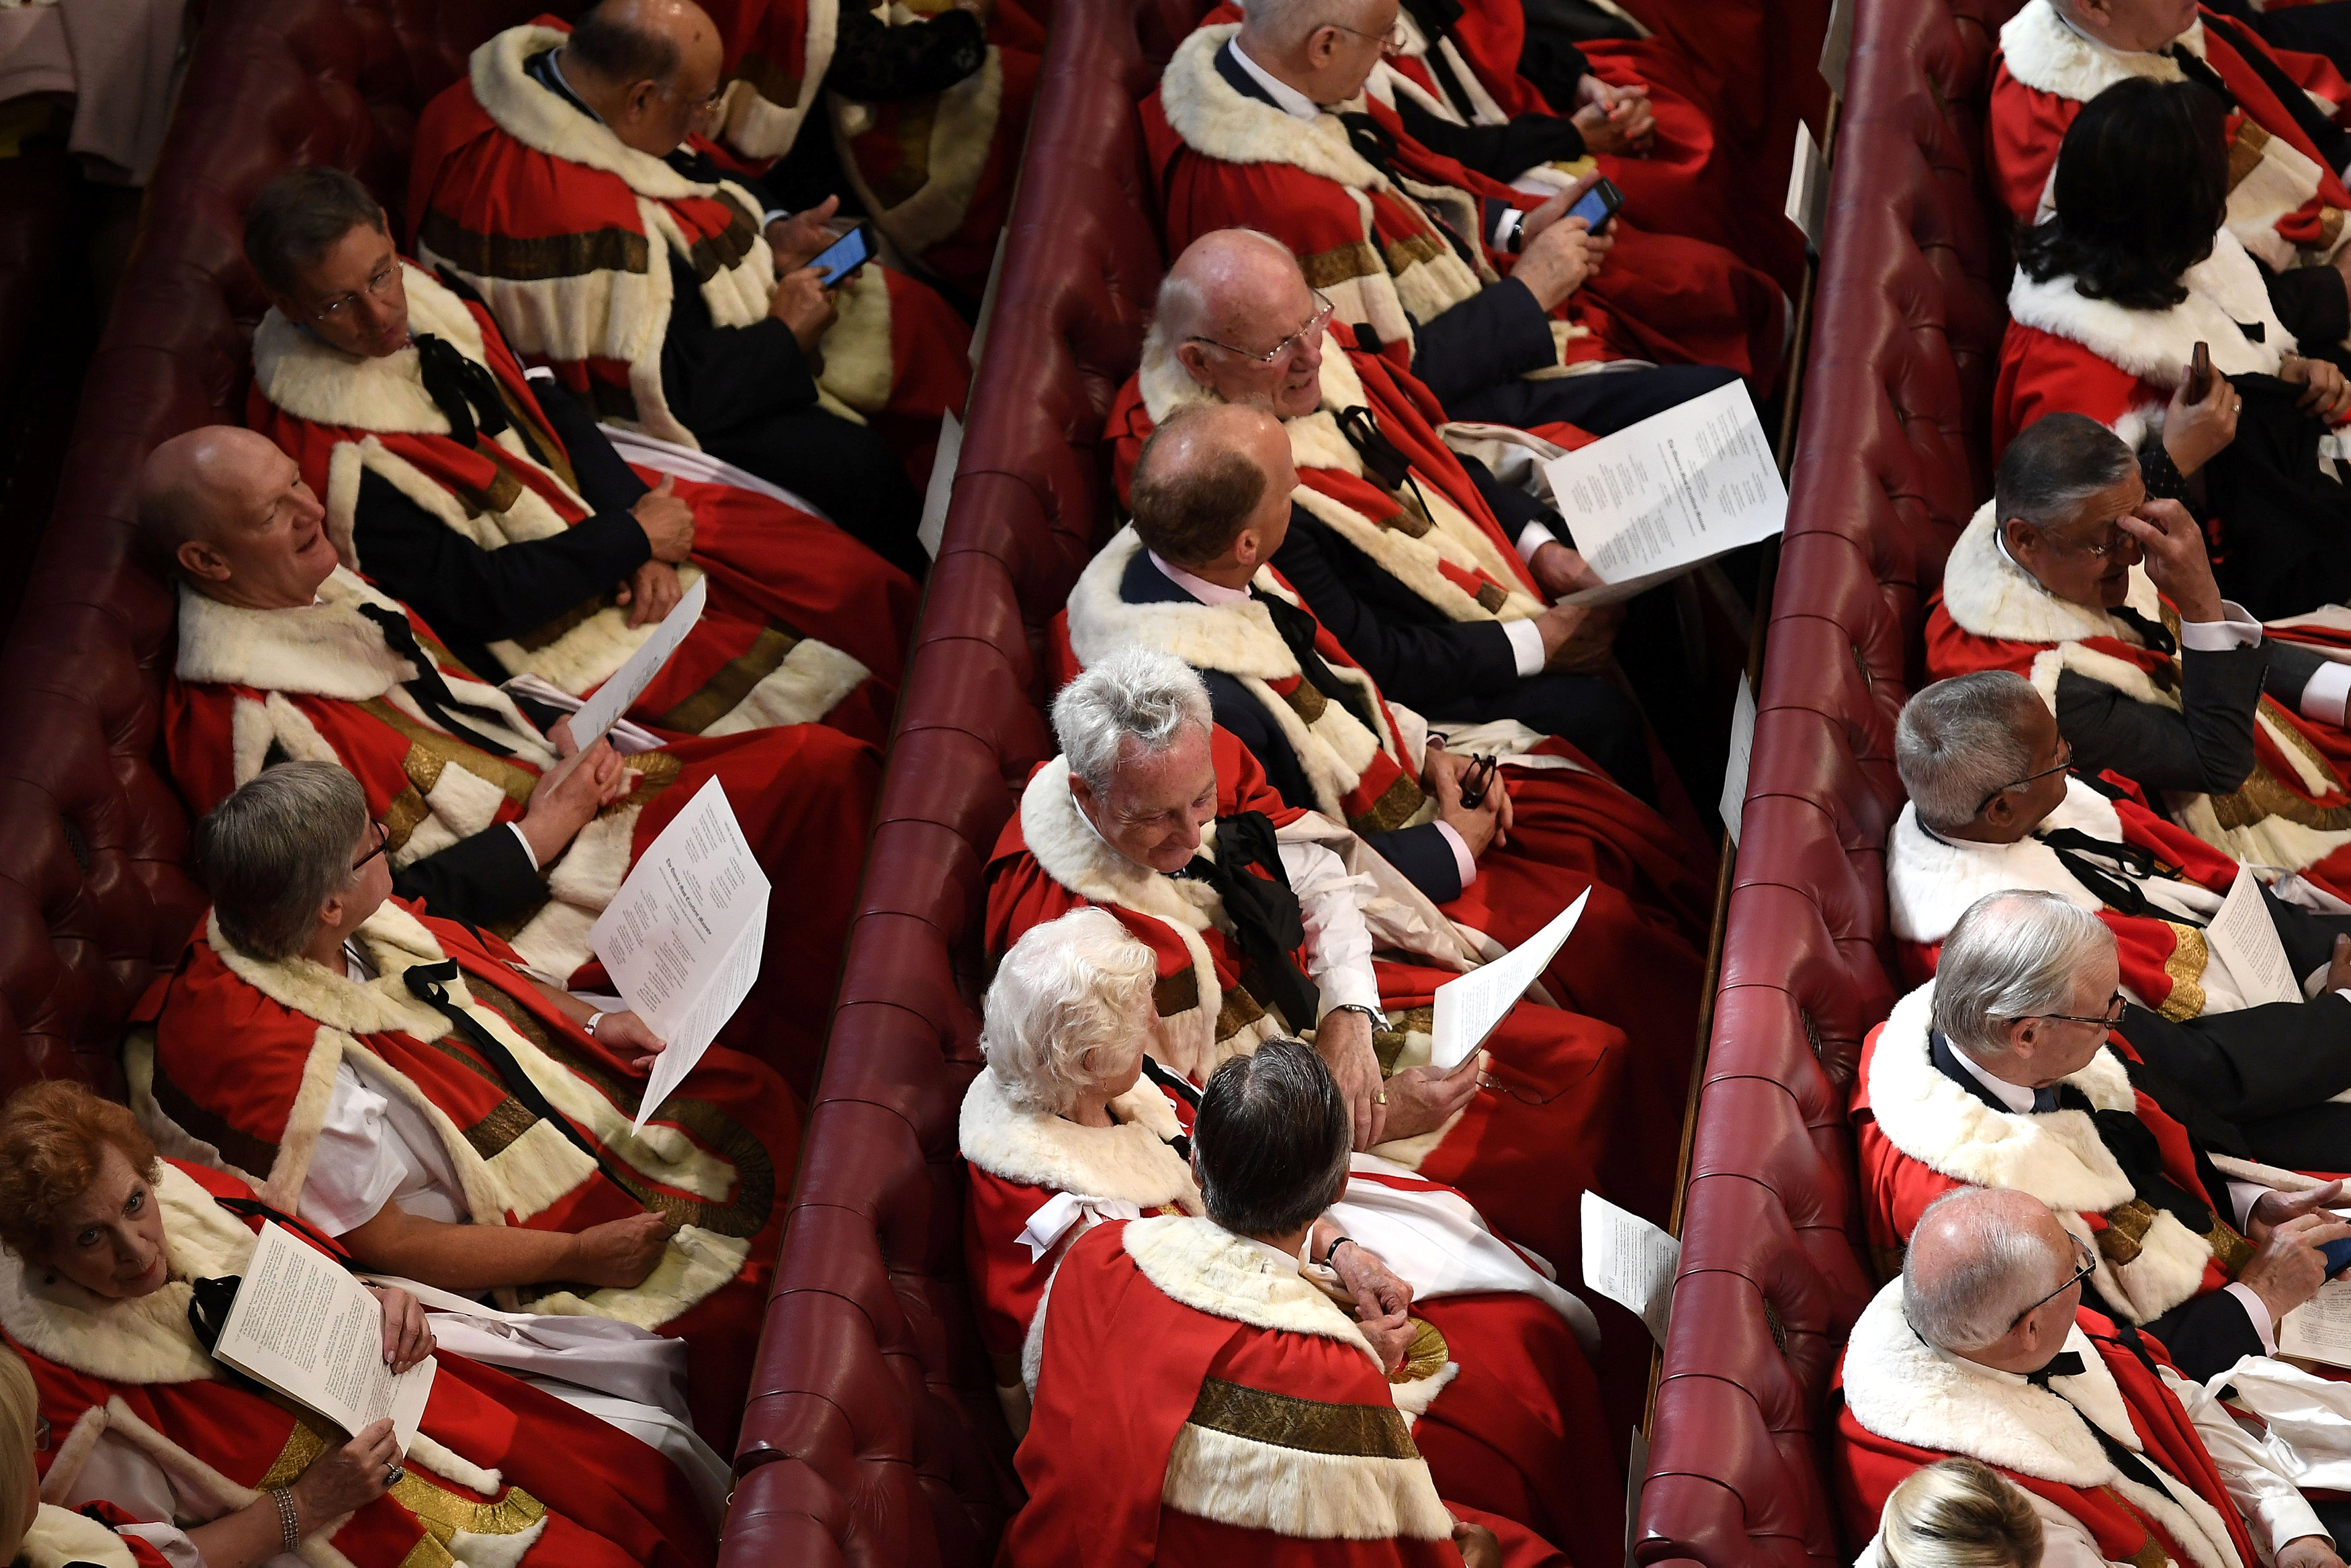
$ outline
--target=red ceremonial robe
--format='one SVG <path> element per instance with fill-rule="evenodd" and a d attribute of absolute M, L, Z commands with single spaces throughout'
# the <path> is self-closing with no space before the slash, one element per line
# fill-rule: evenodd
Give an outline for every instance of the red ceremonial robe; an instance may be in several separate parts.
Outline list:
<path fill-rule="evenodd" d="M 2248 252 L 2276 270 L 2330 260 L 2340 247 L 2351 196 L 2295 121 L 2269 80 L 2241 53 L 2241 44 L 2259 50 L 2294 85 L 2342 109 L 2351 88 L 2324 57 L 2272 48 L 2249 29 L 2200 8 L 2199 19 L 2176 41 L 2220 74 L 2238 103 L 2225 124 L 2231 141 L 2231 183 L 2225 223 Z M 2135 76 L 2172 83 L 2188 79 L 2177 62 L 2159 53 L 2115 51 L 2074 30 L 2058 16 L 2049 0 L 2030 0 L 2003 26 L 1988 116 L 1992 179 L 2001 200 L 2020 220 L 2036 221 L 2049 211 L 2047 189 L 2064 132 L 2085 102 L 2114 83 Z"/>
<path fill-rule="evenodd" d="M 1618 1466 L 1591 1367 L 1567 1320 L 1534 1294 L 1497 1289 L 1429 1296 L 1416 1289 L 1412 1314 L 1441 1334 L 1455 1359 L 1433 1405 L 1421 1403 L 1412 1434 L 1445 1498 L 1511 1518 L 1586 1562 L 1623 1542 L 1622 1511 L 1604 1506 Z M 1100 1130 L 1037 1113 L 1013 1100 L 991 1069 L 982 1071 L 965 1096 L 958 1137 L 970 1179 L 965 1251 L 985 1339 L 998 1368 L 999 1396 L 1009 1403 L 1019 1391 L 1020 1354 L 1055 1269 L 1077 1240 L 1099 1220 L 1157 1213 L 1199 1215 L 1203 1207 L 1188 1165 L 1168 1141 L 1190 1132 L 1189 1103 L 1145 1079 L 1109 1105 L 1118 1127 Z M 1039 1211 L 1065 1193 L 1082 1208 L 1040 1252 L 1023 1235 L 1055 1224 Z M 1348 1185 L 1444 1192 L 1436 1182 L 1358 1168 Z"/>
<path fill-rule="evenodd" d="M 682 577 L 709 576 L 709 606 L 631 711 L 641 723 L 675 734 L 725 734 L 771 725 L 824 721 L 865 741 L 885 741 L 918 594 L 910 578 L 830 522 L 748 490 L 686 480 L 675 491 L 695 512 L 695 548 Z M 328 511 L 328 529 L 345 567 L 365 574 L 354 536 L 362 472 L 373 472 L 447 526 L 487 550 L 554 535 L 589 515 L 569 471 L 569 458 L 494 320 L 423 269 L 403 269 L 412 327 L 446 341 L 490 373 L 510 414 L 553 466 L 535 462 L 514 427 L 461 446 L 424 386 L 414 348 L 375 360 L 356 358 L 295 327 L 273 307 L 256 329 L 248 421 L 293 456 Z M 577 696 L 586 696 L 655 632 L 658 622 L 631 629 L 626 607 L 593 600 L 539 631 L 493 647 L 512 673 L 532 673 Z"/>
<path fill-rule="evenodd" d="M 50 1284 L 12 1253 L 0 1253 L 0 1334 L 31 1369 L 54 1438 L 40 1462 L 45 1490 L 64 1496 L 102 1435 L 131 1442 L 172 1473 L 175 1494 L 210 1504 L 202 1523 L 253 1503 L 266 1489 L 288 1484 L 342 1435 L 320 1417 L 219 1378 L 220 1367 L 198 1345 L 187 1319 L 191 1279 L 243 1274 L 257 1231 L 212 1199 L 246 1194 L 232 1179 L 164 1160 L 154 1188 L 172 1266 L 168 1282 L 135 1301 L 98 1303 L 68 1282 Z M 687 1480 L 649 1446 L 530 1386 L 460 1355 L 444 1353 L 402 1480 L 381 1497 L 305 1538 L 304 1556 L 368 1568 L 405 1568 L 465 1560 L 543 1568 L 684 1568 L 713 1562 L 716 1548 Z"/>
<path fill-rule="evenodd" d="M 1240 1562 L 1277 1568 L 1438 1568 L 1460 1560 L 1450 1540 L 1453 1521 L 1400 1407 L 1446 1375 L 1405 1363 L 1415 1383 L 1392 1386 L 1352 1319 L 1307 1282 L 1206 1219 L 1167 1216 L 1102 1225 L 1070 1249 L 1033 1341 L 1034 1417 L 1016 1459 L 1029 1503 L 1009 1525 L 997 1561 L 1005 1567 L 1190 1568 Z M 1511 1563 L 1563 1561 L 1522 1528 L 1464 1507 L 1455 1511 L 1497 1529 Z"/>
<path fill-rule="evenodd" d="M 499 1291 L 507 1308 L 610 1317 L 687 1340 L 691 1402 L 698 1428 L 722 1452 L 731 1447 L 783 1220 L 780 1191 L 795 1165 L 799 1124 L 793 1098 L 769 1069 L 736 1051 L 714 1044 L 638 1136 L 631 1132 L 645 1075 L 590 1035 L 512 971 L 513 950 L 453 922 L 417 916 L 395 899 L 377 910 L 354 939 L 380 978 L 363 983 L 303 957 L 266 961 L 234 949 L 210 917 L 167 984 L 152 1040 L 136 1036 L 125 1048 L 131 1104 L 160 1148 L 236 1176 L 283 1212 L 298 1209 L 339 1068 L 347 1064 L 371 1087 L 411 1106 L 438 1132 L 469 1223 L 569 1233 L 653 1209 L 681 1227 L 654 1272 L 635 1287 L 590 1289 L 554 1284 Z M 403 983 L 408 970 L 454 958 L 460 967 L 448 997 L 509 1051 L 553 1107 L 587 1137 L 624 1188 L 507 1089 L 497 1064 Z"/>
<path fill-rule="evenodd" d="M 1072 654 L 1086 666 L 1125 646 L 1144 646 L 1235 678 L 1259 701 L 1290 743 L 1315 793 L 1313 809 L 1359 833 L 1386 832 L 1435 821 L 1438 803 L 1420 786 L 1428 722 L 1444 724 L 1455 746 L 1509 758 L 1501 774 L 1515 812 L 1508 846 L 1489 849 L 1458 898 L 1432 909 L 1452 922 L 1479 958 L 1492 958 L 1532 937 L 1581 893 L 1591 895 L 1574 932 L 1544 970 L 1543 983 L 1557 1004 L 1623 1030 L 1635 1046 L 1625 1111 L 1642 1126 L 1671 1125 L 1685 1101 L 1710 894 L 1688 846 L 1655 813 L 1563 742 L 1510 722 L 1460 728 L 1390 705 L 1324 628 L 1317 627 L 1317 652 L 1338 678 L 1359 686 L 1381 732 L 1369 732 L 1346 704 L 1321 699 L 1260 604 L 1128 604 L 1120 587 L 1142 545 L 1130 525 L 1100 552 L 1072 588 L 1066 615 Z M 1305 607 L 1289 584 L 1268 566 L 1253 586 Z"/>
<path fill-rule="evenodd" d="M 828 92 L 817 135 L 832 138 L 841 152 L 840 165 L 877 230 L 950 287 L 976 300 L 983 290 L 1014 186 L 1044 43 L 1044 29 L 1015 6 L 984 7 L 987 47 L 981 68 L 941 92 L 871 104 Z M 756 164 L 768 164 L 789 151 L 816 105 L 837 40 L 839 0 L 716 0 L 708 8 L 726 45 L 724 72 L 734 80 L 717 122 L 725 147 Z M 919 26 L 949 7 L 945 0 L 925 0 L 911 7 L 890 7 L 886 26 Z"/>
<path fill-rule="evenodd" d="M 1388 106 L 1366 98 L 1362 109 L 1396 138 L 1396 165 L 1417 189 L 1401 190 L 1355 151 L 1336 116 L 1327 112 L 1311 125 L 1236 90 L 1217 72 L 1214 57 L 1237 26 L 1202 26 L 1178 47 L 1155 90 L 1141 106 L 1151 165 L 1173 254 L 1204 234 L 1229 227 L 1257 228 L 1282 241 L 1299 258 L 1308 281 L 1334 301 L 1341 322 L 1366 325 L 1407 366 L 1415 339 L 1412 319 L 1426 321 L 1499 280 L 1516 259 L 1489 244 L 1481 202 L 1491 197 L 1531 211 L 1541 199 L 1476 174 L 1414 141 Z M 1776 284 L 1715 246 L 1677 236 L 1647 234 L 1620 221 L 1609 263 L 1552 312 L 1562 365 L 1625 358 L 1728 366 L 1766 389 L 1776 378 L 1784 330 L 1784 298 Z M 1458 233 L 1480 236 L 1466 264 L 1429 214 L 1433 205 Z"/>
<path fill-rule="evenodd" d="M 2021 1190 L 2046 1203 L 2070 1232 L 2096 1245 L 2100 1258 L 2093 1280 L 2104 1299 L 2141 1324 L 2206 1292 L 2225 1288 L 2252 1251 L 2226 1219 L 2228 1196 L 2204 1191 L 2187 1131 L 2131 1084 L 2116 1046 L 2128 1044 L 2119 1033 L 2085 1068 L 2061 1081 L 2080 1089 L 2095 1109 L 2130 1111 L 2147 1127 L 2161 1150 L 2166 1176 L 2214 1208 L 2214 1229 L 2199 1236 L 2173 1214 L 2143 1202 L 2084 1111 L 2021 1116 L 1996 1110 L 1936 1069 L 1930 1055 L 1932 981 L 1905 996 L 1866 1040 L 1851 1104 L 1862 1179 L 1864 1214 L 1872 1244 L 1886 1257 L 1898 1256 L 1924 1209 L 1945 1192 L 1967 1185 Z"/>
<path fill-rule="evenodd" d="M 1926 633 L 1928 673 L 1937 680 L 1988 669 L 2006 669 L 2028 677 L 2053 710 L 2058 673 L 2064 669 L 2112 686 L 2136 701 L 2177 709 L 2180 701 L 2178 659 L 2146 649 L 2135 630 L 2103 611 L 2056 599 L 2006 557 L 1997 546 L 1993 506 L 1987 502 L 1964 531 L 1946 562 L 1943 589 L 1929 605 Z M 2345 781 L 2351 763 L 2351 733 L 2304 717 L 2264 695 L 2255 729 L 2256 766 L 2240 789 L 2227 795 L 2170 794 L 2165 802 L 2169 816 L 2196 837 L 2238 862 L 2296 870 L 2336 897 L 2351 894 L 2351 792 Z M 2131 568 L 2128 607 L 2151 620 L 2174 620 L 2141 566 Z"/>
<path fill-rule="evenodd" d="M 16 1562 L 26 1568 L 75 1568 L 78 1565 L 125 1563 L 130 1568 L 173 1568 L 159 1548 L 139 1535 L 118 1533 L 121 1525 L 143 1522 L 126 1511 L 100 1499 L 85 1504 L 78 1511 L 46 1503 L 40 1504 L 26 1532 Z"/>
<path fill-rule="evenodd" d="M 2176 1563 L 2180 1568 L 2255 1568 L 2261 1560 L 2209 1452 L 2179 1401 L 2102 1316 L 2084 1311 L 2065 1345 L 2084 1363 L 2085 1372 L 2035 1387 L 1932 1349 L 1910 1328 L 1902 1312 L 1902 1282 L 1886 1284 L 1855 1324 L 1841 1370 L 1843 1395 L 1831 1467 L 1850 1529 L 1859 1540 L 1875 1531 L 1888 1493 L 1916 1469 L 1956 1453 L 1985 1462 L 2019 1487 L 2068 1513 L 2092 1534 L 2110 1563 Z M 2085 1424 L 2090 1421 L 2181 1488 L 2156 1490 L 2122 1473 Z M 2171 1365 L 2160 1344 L 2142 1336 L 2139 1344 L 2159 1366 Z"/>
<path fill-rule="evenodd" d="M 2198 924 L 2126 913 L 2106 905 L 2065 869 L 2052 847 L 2032 836 L 2006 846 L 1942 839 L 1920 826 L 1914 805 L 1906 804 L 1886 845 L 1887 916 L 1905 977 L 1915 986 L 1932 977 L 1942 941 L 1965 909 L 1990 893 L 2020 888 L 2050 892 L 2097 916 L 2116 936 L 2124 987 L 2142 1004 L 2177 1022 L 2242 1008 L 2247 1002 L 2225 967 L 2210 966 L 2207 944 Z M 2078 778 L 2070 780 L 2067 798 L 2041 825 L 2047 830 L 2073 829 L 2108 843 L 2125 843 L 2149 850 L 2163 865 L 2179 869 L 2178 882 L 2147 882 L 2152 897 L 2177 898 L 2203 919 L 2219 908 L 2239 872 L 2238 864 L 2131 799 L 2112 800 Z"/>
<path fill-rule="evenodd" d="M 371 815 L 386 826 L 395 867 L 520 816 L 554 750 L 500 691 L 472 679 L 411 615 L 412 628 L 467 712 L 465 725 L 509 752 L 496 756 L 447 732 L 416 703 L 402 682 L 415 673 L 356 606 L 407 612 L 340 567 L 311 607 L 256 612 L 182 591 L 176 669 L 166 692 L 165 737 L 175 781 L 193 809 L 206 812 L 273 760 L 337 761 L 360 780 Z M 590 930 L 640 853 L 709 778 L 719 778 L 747 841 L 774 882 L 760 983 L 720 1038 L 756 1051 L 805 1094 L 812 1085 L 879 781 L 875 749 L 825 726 L 806 724 L 678 742 L 626 759 L 639 781 L 590 822 L 546 872 L 549 899 L 505 935 L 533 967 L 587 990 L 605 978 L 590 945 Z"/>
<path fill-rule="evenodd" d="M 670 413 L 661 385 L 661 354 L 672 307 L 671 254 L 690 259 L 714 326 L 743 327 L 765 319 L 777 280 L 757 201 L 733 181 L 704 185 L 627 145 L 524 72 L 528 58 L 564 42 L 568 25 L 549 17 L 497 34 L 473 52 L 468 76 L 435 98 L 418 120 L 407 206 L 416 257 L 428 267 L 446 264 L 482 295 L 517 352 L 531 364 L 549 364 L 572 391 L 590 398 L 601 415 L 687 447 L 699 443 Z M 837 292 L 840 318 L 822 338 L 821 407 L 853 421 L 884 414 L 932 431 L 945 411 L 962 409 L 968 383 L 968 329 L 949 306 L 922 283 L 872 265 Z"/>

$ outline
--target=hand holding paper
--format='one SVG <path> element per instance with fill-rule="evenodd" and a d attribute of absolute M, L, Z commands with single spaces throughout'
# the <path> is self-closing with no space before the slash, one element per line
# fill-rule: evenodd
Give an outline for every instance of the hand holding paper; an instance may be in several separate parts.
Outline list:
<path fill-rule="evenodd" d="M 632 707 L 700 618 L 708 599 L 708 577 L 699 576 L 674 607 L 629 659 L 582 702 L 570 722 L 573 740 L 583 750 L 596 742 Z"/>

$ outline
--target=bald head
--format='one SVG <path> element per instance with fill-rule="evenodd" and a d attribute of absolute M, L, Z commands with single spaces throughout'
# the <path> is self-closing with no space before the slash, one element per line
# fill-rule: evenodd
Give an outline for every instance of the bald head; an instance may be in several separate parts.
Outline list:
<path fill-rule="evenodd" d="M 1135 529 L 1144 545 L 1165 560 L 1227 587 L 1243 587 L 1280 545 L 1287 531 L 1290 492 L 1297 483 L 1287 435 L 1279 422 L 1262 410 L 1235 403 L 1192 404 L 1171 412 L 1145 444 L 1133 477 L 1130 504 Z"/>
<path fill-rule="evenodd" d="M 1252 62 L 1326 109 L 1340 105 L 1358 95 L 1381 59 L 1385 37 L 1397 24 L 1399 0 L 1249 0 L 1238 42 Z"/>
<path fill-rule="evenodd" d="M 207 425 L 167 440 L 152 450 L 140 472 L 139 514 L 141 535 L 152 563 L 210 597 L 258 609 L 309 605 L 337 561 L 323 526 L 324 513 L 293 460 L 265 436 L 238 427 Z"/>
<path fill-rule="evenodd" d="M 1903 1272 L 1904 1310 L 1913 1328 L 1931 1345 L 1986 1365 L 2003 1366 L 2022 1359 L 2024 1371 L 2037 1368 L 2061 1347 L 2079 1301 L 2078 1290 L 2063 1286 L 2076 1266 L 2074 1243 L 2045 1204 L 2021 1191 L 1970 1188 L 1949 1193 L 1925 1210 L 1912 1234 Z"/>
<path fill-rule="evenodd" d="M 665 157 L 702 125 L 721 78 L 724 46 L 712 18 L 693 0 L 602 0 L 580 19 L 563 48 L 561 63 L 568 82 L 624 144 L 654 157 Z"/>
<path fill-rule="evenodd" d="M 1322 299 L 1309 287 L 1294 254 L 1280 242 L 1255 230 L 1227 229 L 1202 235 L 1177 258 L 1162 286 L 1153 333 L 1155 350 L 1172 354 L 1195 381 L 1226 401 L 1255 403 L 1287 420 L 1311 413 L 1319 405 L 1321 363 L 1326 346 Z"/>

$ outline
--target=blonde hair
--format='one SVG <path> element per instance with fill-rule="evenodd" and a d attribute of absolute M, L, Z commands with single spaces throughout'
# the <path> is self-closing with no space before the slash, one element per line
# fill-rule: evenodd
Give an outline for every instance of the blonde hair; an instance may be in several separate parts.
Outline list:
<path fill-rule="evenodd" d="M 38 1395 L 30 1373 L 15 1351 L 0 1345 L 0 1562 L 13 1562 L 37 1510 L 32 1499 L 37 1484 L 34 1453 L 36 1424 L 38 1417 Z"/>
<path fill-rule="evenodd" d="M 1009 1096 L 1026 1107 L 1050 1116 L 1068 1111 L 1081 1092 L 1114 1075 L 1144 1049 L 1156 964 L 1153 951 L 1104 909 L 1080 909 L 1026 932 L 1006 955 L 986 995 L 982 1051 Z"/>
<path fill-rule="evenodd" d="M 2043 1524 L 2027 1493 L 1975 1459 L 1954 1457 L 1917 1469 L 1894 1489 L 1884 1506 L 1878 1548 L 1885 1568 L 2038 1568 L 2043 1553 Z"/>

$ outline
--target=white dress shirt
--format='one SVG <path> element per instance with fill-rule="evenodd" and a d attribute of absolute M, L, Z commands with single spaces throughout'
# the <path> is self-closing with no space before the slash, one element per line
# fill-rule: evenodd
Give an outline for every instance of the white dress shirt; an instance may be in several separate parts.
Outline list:
<path fill-rule="evenodd" d="M 1227 44 L 1233 58 L 1251 78 L 1270 95 L 1286 115 L 1301 121 L 1313 121 L 1321 117 L 1323 109 L 1304 94 L 1265 70 L 1243 52 L 1237 35 Z"/>
<path fill-rule="evenodd" d="M 2179 641 L 2184 650 L 2224 652 L 2262 644 L 2263 633 L 2260 623 L 2234 601 L 2223 601 L 2224 619 L 2214 622 L 2181 622 Z M 2338 725 L 2346 722 L 2346 699 L 2351 699 L 2351 664 L 2328 660 L 2312 676 L 2299 697 L 2299 712 L 2314 722 Z"/>

